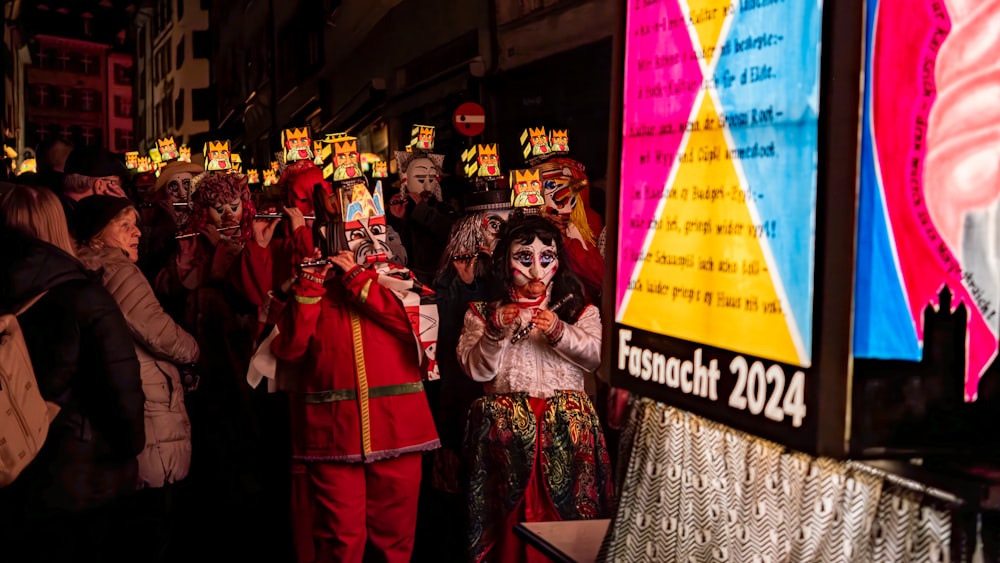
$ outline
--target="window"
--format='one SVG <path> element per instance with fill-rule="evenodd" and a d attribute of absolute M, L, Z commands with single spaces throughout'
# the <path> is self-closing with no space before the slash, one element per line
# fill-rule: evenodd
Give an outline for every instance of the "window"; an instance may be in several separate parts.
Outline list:
<path fill-rule="evenodd" d="M 200 88 L 192 90 L 192 120 L 196 121 L 209 120 L 214 116 L 214 109 L 216 105 L 213 93 L 210 88 Z"/>
<path fill-rule="evenodd" d="M 39 47 L 33 54 L 36 66 L 45 69 L 50 68 L 52 61 L 52 55 L 49 50 Z"/>
<path fill-rule="evenodd" d="M 184 36 L 182 36 L 177 46 L 176 51 L 176 55 L 175 59 L 176 63 L 176 67 L 179 71 L 183 64 L 185 56 L 185 40 Z M 182 0 L 177 0 L 180 2 L 179 5 L 182 5 Z"/>
<path fill-rule="evenodd" d="M 208 31 L 195 31 L 192 33 L 193 45 L 193 58 L 207 59 L 211 57 L 211 38 Z"/>
<path fill-rule="evenodd" d="M 180 89 L 179 95 L 175 101 L 174 113 L 176 129 L 180 130 L 184 122 L 184 113 L 185 109 L 184 90 Z"/>
<path fill-rule="evenodd" d="M 154 131 L 156 131 L 157 136 L 163 129 L 161 126 L 161 104 L 156 104 L 154 108 L 153 116 L 154 120 Z"/>
<path fill-rule="evenodd" d="M 96 137 L 95 128 L 91 127 L 83 127 L 80 132 L 80 136 L 82 139 L 84 145 L 93 145 Z"/>
<path fill-rule="evenodd" d="M 146 55 L 146 46 L 148 29 L 144 26 L 139 27 L 137 35 L 137 53 L 139 58 L 144 58 Z"/>
<path fill-rule="evenodd" d="M 56 57 L 57 69 L 65 71 L 72 70 L 71 57 L 67 52 L 63 51 L 59 51 Z"/>
<path fill-rule="evenodd" d="M 172 70 L 171 55 L 170 57 L 171 51 L 170 47 L 171 43 L 169 39 L 165 44 L 161 50 L 161 55 L 163 58 L 164 75 L 169 74 Z"/>
<path fill-rule="evenodd" d="M 115 84 L 124 85 L 132 85 L 131 67 L 120 63 L 115 63 L 113 66 Z"/>
<path fill-rule="evenodd" d="M 51 87 L 44 84 L 35 84 L 30 86 L 30 101 L 32 105 L 39 107 L 48 107 L 53 103 L 52 96 Z"/>
<path fill-rule="evenodd" d="M 59 107 L 66 109 L 70 109 L 73 96 L 73 89 L 67 87 L 59 88 Z"/>
<path fill-rule="evenodd" d="M 130 97 L 116 95 L 114 99 L 115 100 L 114 113 L 116 117 L 127 118 L 132 116 L 132 101 Z"/>
<path fill-rule="evenodd" d="M 210 10 L 211 6 L 211 0 L 200 0 L 200 9 L 206 11 Z"/>
<path fill-rule="evenodd" d="M 138 99 L 144 100 L 146 96 L 146 80 L 140 80 L 138 86 Z"/>
<path fill-rule="evenodd" d="M 116 152 L 124 152 L 133 150 L 134 137 L 132 131 L 128 129 L 114 129 L 115 146 Z"/>
<path fill-rule="evenodd" d="M 79 94 L 79 107 L 80 111 L 89 112 L 96 112 L 100 110 L 100 93 L 93 90 L 82 90 Z"/>
<path fill-rule="evenodd" d="M 170 103 L 168 98 L 167 102 L 162 104 L 163 118 L 162 120 L 163 124 L 164 133 L 166 133 L 166 130 L 172 127 L 174 121 L 173 116 L 173 112 L 174 106 Z"/>
<path fill-rule="evenodd" d="M 100 73 L 100 67 L 98 61 L 91 55 L 85 54 L 81 56 L 79 63 L 81 72 L 87 75 L 96 75 Z"/>
<path fill-rule="evenodd" d="M 177 3 L 176 8 L 177 18 L 176 16 L 177 21 L 182 21 L 184 12 L 184 4 L 185 0 L 176 0 Z"/>

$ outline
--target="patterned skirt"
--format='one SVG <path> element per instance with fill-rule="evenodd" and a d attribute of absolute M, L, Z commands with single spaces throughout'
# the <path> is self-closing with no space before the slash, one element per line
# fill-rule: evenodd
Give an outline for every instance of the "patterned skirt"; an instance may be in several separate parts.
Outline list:
<path fill-rule="evenodd" d="M 585 393 L 578 391 L 562 391 L 548 399 L 532 399 L 525 393 L 490 395 L 477 399 L 471 406 L 465 440 L 465 451 L 470 471 L 468 493 L 470 511 L 469 542 L 470 555 L 473 561 L 483 561 L 496 543 L 503 542 L 512 513 L 519 509 L 532 482 L 544 490 L 547 502 L 562 520 L 606 518 L 614 511 L 613 485 L 609 454 L 595 408 Z"/>

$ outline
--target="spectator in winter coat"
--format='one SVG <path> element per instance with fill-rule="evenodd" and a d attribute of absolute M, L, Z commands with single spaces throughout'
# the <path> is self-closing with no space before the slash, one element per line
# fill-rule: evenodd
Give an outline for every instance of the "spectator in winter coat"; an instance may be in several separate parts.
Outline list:
<path fill-rule="evenodd" d="M 137 477 L 137 456 L 145 446 L 142 385 L 132 336 L 116 302 L 76 259 L 60 201 L 54 193 L 18 185 L 6 192 L 0 202 L 0 310 L 11 311 L 43 292 L 48 292 L 18 318 L 42 397 L 61 407 L 36 458 L 12 484 L 0 490 L 0 536 L 5 562 L 40 561 L 121 560 L 123 525 L 129 517 L 124 509 Z"/>
<path fill-rule="evenodd" d="M 137 265 L 140 232 L 137 226 L 138 212 L 128 199 L 96 195 L 81 199 L 74 215 L 74 230 L 81 242 L 77 255 L 87 268 L 99 271 L 104 285 L 118 303 L 134 337 L 145 398 L 145 415 L 147 426 L 146 447 L 139 456 L 139 473 L 136 517 L 144 522 L 133 531 L 133 540 L 145 539 L 138 544 L 152 550 L 142 560 L 155 561 L 157 553 L 162 553 L 169 539 L 167 525 L 173 492 L 171 485 L 187 476 L 191 462 L 191 426 L 184 400 L 184 386 L 176 364 L 190 364 L 198 360 L 199 350 L 196 340 L 165 313 L 148 282 Z"/>

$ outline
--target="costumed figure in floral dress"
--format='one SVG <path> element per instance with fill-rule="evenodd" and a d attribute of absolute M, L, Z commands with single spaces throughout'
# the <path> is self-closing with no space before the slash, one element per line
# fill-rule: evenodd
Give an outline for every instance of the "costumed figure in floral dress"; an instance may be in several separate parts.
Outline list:
<path fill-rule="evenodd" d="M 457 356 L 465 372 L 474 380 L 483 383 L 486 396 L 474 402 L 470 411 L 465 446 L 470 472 L 468 495 L 470 515 L 469 548 L 473 561 L 524 561 L 540 553 L 529 553 L 525 545 L 513 535 L 513 526 L 522 521 L 556 521 L 607 517 L 613 509 L 613 491 L 609 455 L 595 408 L 584 390 L 584 377 L 600 364 L 602 330 L 599 310 L 585 301 L 582 284 L 567 267 L 563 238 L 552 224 L 534 215 L 509 222 L 494 252 L 494 275 L 507 293 L 500 301 L 473 304 L 466 314 Z"/>
<path fill-rule="evenodd" d="M 437 317 L 431 291 L 416 280 L 409 271 L 390 263 L 381 182 L 370 192 L 363 178 L 338 176 L 334 206 L 318 205 L 314 234 L 318 247 L 311 259 L 327 256 L 325 265 L 302 266 L 281 317 L 271 348 L 294 387 L 290 391 L 293 475 L 293 520 L 299 561 L 362 562 L 367 541 L 383 562 L 409 562 L 412 554 L 421 477 L 421 454 L 440 446 L 421 381 L 438 377 L 434 353 L 436 345 Z"/>

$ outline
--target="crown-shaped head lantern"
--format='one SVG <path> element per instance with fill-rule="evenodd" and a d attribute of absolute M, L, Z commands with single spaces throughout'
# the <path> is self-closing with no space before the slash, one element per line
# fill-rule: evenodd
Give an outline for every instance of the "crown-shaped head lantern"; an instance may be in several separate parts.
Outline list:
<path fill-rule="evenodd" d="M 230 149 L 228 141 L 209 141 L 205 146 L 204 150 L 205 162 L 205 168 L 209 171 L 227 171 L 232 169 L 232 163 L 230 157 Z"/>
<path fill-rule="evenodd" d="M 383 190 L 381 181 L 377 181 L 374 190 L 370 192 L 366 182 L 360 182 L 353 184 L 349 193 L 343 191 L 344 205 L 344 221 L 350 222 L 385 216 L 385 211 Z"/>
<path fill-rule="evenodd" d="M 179 154 L 177 146 L 173 136 L 158 139 L 157 144 L 160 155 L 163 162 L 167 162 L 175 160 L 179 157 Z"/>
<path fill-rule="evenodd" d="M 435 137 L 435 126 L 414 124 L 411 130 L 411 139 L 410 144 L 411 150 L 430 151 L 434 149 Z"/>
<path fill-rule="evenodd" d="M 497 146 L 496 144 L 491 144 L 483 145 L 481 144 L 477 146 L 477 153 L 478 167 L 477 176 L 483 178 L 499 178 L 501 175 Z"/>
<path fill-rule="evenodd" d="M 153 164 L 149 156 L 143 156 L 137 158 L 136 169 L 138 173 L 144 173 L 153 171 Z"/>
<path fill-rule="evenodd" d="M 260 183 L 260 178 L 258 169 L 248 169 L 247 172 L 248 184 L 256 184 Z"/>
<path fill-rule="evenodd" d="M 549 147 L 552 153 L 564 155 L 569 152 L 568 139 L 568 130 L 551 129 L 549 133 L 549 137 L 548 141 Z"/>
<path fill-rule="evenodd" d="M 232 170 L 236 172 L 242 172 L 242 159 L 240 153 L 230 153 L 230 159 L 232 166 Z"/>
<path fill-rule="evenodd" d="M 161 153 L 158 148 L 152 148 L 149 152 L 149 156 L 151 160 L 154 164 L 159 164 L 163 162 Z"/>
<path fill-rule="evenodd" d="M 190 147 L 186 146 L 181 146 L 178 150 L 179 153 L 178 160 L 190 163 L 191 161 L 191 151 Z"/>
<path fill-rule="evenodd" d="M 276 184 L 277 180 L 275 171 L 270 169 L 263 170 L 263 186 L 270 186 Z"/>
<path fill-rule="evenodd" d="M 282 142 L 284 150 L 284 159 L 286 164 L 302 160 L 313 160 L 314 156 L 313 147 L 310 131 L 307 127 L 285 129 L 282 133 Z"/>
<path fill-rule="evenodd" d="M 533 157 L 544 157 L 549 155 L 551 151 L 548 142 L 548 138 L 544 127 L 535 128 L 531 127 L 524 130 L 520 138 L 524 159 L 530 159 Z"/>
<path fill-rule="evenodd" d="M 139 151 L 130 151 L 125 153 L 125 164 L 127 169 L 132 170 L 136 170 L 138 165 Z"/>
<path fill-rule="evenodd" d="M 517 170 L 513 171 L 512 194 L 512 204 L 515 209 L 531 209 L 536 211 L 545 204 L 539 169 L 528 169 L 526 170 Z"/>
<path fill-rule="evenodd" d="M 343 133 L 328 135 L 326 141 L 333 145 L 332 156 L 332 180 L 338 182 L 354 180 L 362 177 L 362 171 L 360 163 L 360 154 L 358 150 L 357 138 Z"/>
<path fill-rule="evenodd" d="M 388 177 L 388 162 L 379 160 L 372 163 L 372 177 L 377 179 L 386 178 Z"/>

